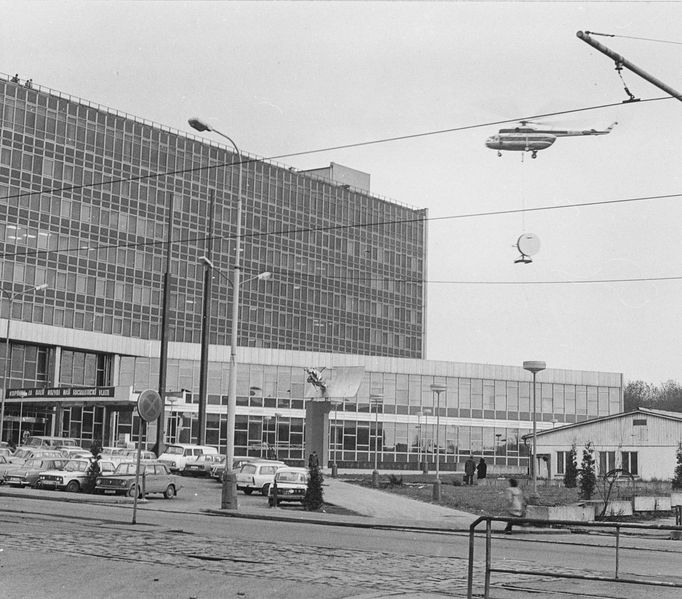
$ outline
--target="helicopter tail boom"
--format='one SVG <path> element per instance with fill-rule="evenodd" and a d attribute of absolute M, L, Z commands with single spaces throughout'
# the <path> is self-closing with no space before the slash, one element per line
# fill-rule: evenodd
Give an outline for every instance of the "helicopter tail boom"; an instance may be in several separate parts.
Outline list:
<path fill-rule="evenodd" d="M 607 129 L 603 130 L 590 129 L 588 130 L 553 130 L 552 134 L 558 137 L 575 136 L 605 135 L 610 133 L 617 123 L 618 122 L 613 122 Z"/>

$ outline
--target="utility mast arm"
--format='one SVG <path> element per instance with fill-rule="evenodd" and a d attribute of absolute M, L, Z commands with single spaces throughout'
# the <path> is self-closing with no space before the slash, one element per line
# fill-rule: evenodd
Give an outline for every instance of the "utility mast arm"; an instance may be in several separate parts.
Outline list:
<path fill-rule="evenodd" d="M 596 41 L 586 32 L 578 31 L 576 35 L 580 39 L 599 51 L 606 55 L 615 61 L 617 65 L 621 65 L 638 75 L 653 85 L 657 87 L 676 99 L 682 101 L 682 94 L 674 89 L 646 72 L 626 59 L 622 56 Z"/>

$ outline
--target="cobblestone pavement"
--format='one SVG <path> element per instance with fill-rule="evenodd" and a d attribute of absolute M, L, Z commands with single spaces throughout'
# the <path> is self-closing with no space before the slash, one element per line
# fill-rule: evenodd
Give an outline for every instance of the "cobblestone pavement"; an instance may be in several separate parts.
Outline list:
<path fill-rule="evenodd" d="M 370 550 L 330 548 L 326 546 L 307 545 L 274 542 L 235 540 L 223 535 L 205 535 L 173 529 L 152 527 L 133 529 L 128 525 L 102 521 L 79 522 L 71 520 L 46 527 L 44 518 L 33 519 L 24 515 L 5 515 L 0 536 L 3 551 L 30 551 L 66 555 L 98 557 L 125 562 L 170 566 L 184 570 L 190 577 L 202 572 L 229 576 L 248 577 L 274 582 L 283 581 L 331 586 L 341 589 L 356 588 L 364 592 L 430 594 L 448 596 L 466 596 L 467 559 Z M 507 582 L 537 581 L 536 577 L 509 575 L 504 578 Z M 357 591 L 347 596 L 358 596 Z"/>

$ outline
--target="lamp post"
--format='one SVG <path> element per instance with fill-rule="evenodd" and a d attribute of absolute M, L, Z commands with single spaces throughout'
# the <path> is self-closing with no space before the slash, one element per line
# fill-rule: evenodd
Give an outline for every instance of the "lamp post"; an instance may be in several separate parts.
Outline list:
<path fill-rule="evenodd" d="M 437 395 L 436 420 L 436 456 L 435 460 L 436 464 L 436 477 L 432 492 L 432 496 L 434 500 L 439 501 L 441 493 L 441 482 L 439 476 L 440 449 L 439 442 L 440 416 L 440 394 L 448 389 L 445 385 L 437 384 L 430 385 L 431 391 Z"/>
<path fill-rule="evenodd" d="M 339 401 L 334 401 L 333 404 L 334 408 L 333 447 L 333 453 L 332 460 L 333 458 L 332 469 L 332 477 L 335 478 L 338 476 L 337 453 L 338 449 L 338 407 L 343 403 Z"/>
<path fill-rule="evenodd" d="M 5 340 L 5 359 L 2 397 L 0 399 L 0 440 L 2 440 L 4 429 L 5 402 L 7 394 L 9 383 L 10 353 L 10 325 L 12 317 L 13 302 L 16 298 L 26 294 L 44 290 L 49 286 L 47 284 L 43 284 L 13 293 L 8 292 L 2 288 L 0 291 L 9 301 L 8 310 Z M 21 442 L 20 437 L 17 441 Z"/>
<path fill-rule="evenodd" d="M 276 412 L 274 415 L 275 417 L 275 460 L 279 460 L 279 453 L 278 449 L 279 439 L 279 420 L 282 414 Z"/>
<path fill-rule="evenodd" d="M 375 436 L 374 459 L 374 469 L 372 473 L 372 483 L 374 488 L 378 488 L 379 484 L 378 459 L 378 413 L 380 404 L 383 402 L 383 395 L 377 394 L 370 394 L 370 404 L 375 406 Z"/>
<path fill-rule="evenodd" d="M 532 450 L 532 458 L 531 465 L 532 469 L 533 491 L 533 496 L 537 498 L 537 444 L 536 440 L 537 426 L 536 399 L 536 374 L 546 368 L 545 362 L 541 361 L 523 361 L 523 369 L 531 372 L 533 377 L 532 410 L 533 437 Z"/>
<path fill-rule="evenodd" d="M 226 443 L 226 467 L 223 482 L 221 501 L 221 509 L 238 509 L 238 505 L 236 485 L 236 474 L 232 469 L 232 464 L 234 457 L 234 426 L 236 415 L 236 374 L 235 370 L 237 365 L 236 348 L 238 329 L 238 304 L 239 298 L 238 285 L 254 280 L 270 280 L 272 272 L 266 271 L 239 283 L 239 269 L 235 270 L 234 281 L 230 281 L 228 277 L 218 268 L 214 266 L 213 262 L 205 256 L 199 258 L 210 271 L 215 271 L 219 276 L 223 277 L 231 284 L 233 292 L 232 321 L 230 364 L 228 399 Z M 238 262 L 238 257 L 234 260 Z"/>
<path fill-rule="evenodd" d="M 268 459 L 269 457 L 269 423 L 272 417 L 270 416 L 264 416 L 263 419 L 261 441 L 261 453 L 260 457 L 263 458 L 263 449 L 265 446 L 266 453 L 265 458 Z"/>

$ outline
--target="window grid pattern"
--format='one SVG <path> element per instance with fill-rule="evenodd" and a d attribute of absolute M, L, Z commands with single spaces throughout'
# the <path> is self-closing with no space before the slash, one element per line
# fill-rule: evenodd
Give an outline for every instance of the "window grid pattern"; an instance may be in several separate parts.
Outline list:
<path fill-rule="evenodd" d="M 238 167 L 232 152 L 85 104 L 0 80 L 0 251 L 14 259 L 4 261 L 0 275 L 6 286 L 50 285 L 43 294 L 17 300 L 24 320 L 62 327 L 153 340 L 160 338 L 161 296 L 171 197 L 173 202 L 171 266 L 173 283 L 169 316 L 172 341 L 197 343 L 200 339 L 204 267 L 199 262 L 212 240 L 212 260 L 221 273 L 229 277 L 235 251 Z M 425 212 L 404 207 L 340 185 L 245 156 L 243 167 L 243 281 L 238 344 L 257 347 L 419 358 L 423 355 L 424 326 Z M 216 272 L 211 303 L 211 343 L 229 344 L 230 287 Z M 274 273 L 272 282 L 246 281 L 263 270 Z"/>

